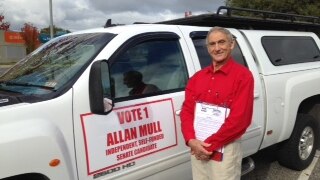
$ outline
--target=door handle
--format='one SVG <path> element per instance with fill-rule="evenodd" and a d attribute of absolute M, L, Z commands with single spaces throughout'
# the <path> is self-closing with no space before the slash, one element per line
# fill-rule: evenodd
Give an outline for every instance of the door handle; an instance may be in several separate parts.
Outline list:
<path fill-rule="evenodd" d="M 177 116 L 180 116 L 181 110 L 179 109 L 180 110 L 176 110 L 175 113 Z"/>

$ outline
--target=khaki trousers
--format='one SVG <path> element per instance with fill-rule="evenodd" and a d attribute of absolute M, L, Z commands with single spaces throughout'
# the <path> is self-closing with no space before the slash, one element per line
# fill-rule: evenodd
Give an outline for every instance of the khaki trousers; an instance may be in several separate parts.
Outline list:
<path fill-rule="evenodd" d="M 191 157 L 193 180 L 240 180 L 241 176 L 241 169 L 242 155 L 241 142 L 239 141 L 235 141 L 225 146 L 223 157 L 223 161 L 216 161 L 212 160 L 206 161 L 197 160 L 193 154 Z"/>

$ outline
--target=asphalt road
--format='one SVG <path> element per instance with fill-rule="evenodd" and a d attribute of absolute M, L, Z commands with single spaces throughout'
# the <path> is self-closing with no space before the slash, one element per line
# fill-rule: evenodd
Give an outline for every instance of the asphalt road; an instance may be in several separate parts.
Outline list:
<path fill-rule="evenodd" d="M 282 166 L 276 161 L 275 152 L 274 148 L 271 147 L 261 151 L 254 155 L 252 157 L 255 162 L 255 164 L 256 168 L 254 170 L 243 176 L 242 176 L 241 180 L 319 180 L 320 178 L 320 162 L 318 161 L 320 156 L 320 151 L 318 150 L 311 165 L 306 169 L 302 171 L 297 171 L 286 168 Z"/>

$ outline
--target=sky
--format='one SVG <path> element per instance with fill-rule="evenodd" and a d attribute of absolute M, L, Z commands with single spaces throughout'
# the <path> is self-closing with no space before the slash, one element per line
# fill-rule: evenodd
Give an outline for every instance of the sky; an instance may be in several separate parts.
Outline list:
<path fill-rule="evenodd" d="M 52 0 L 53 24 L 58 27 L 72 31 L 72 32 L 97 27 L 102 27 L 108 19 L 112 19 L 112 23 L 117 24 L 131 24 L 135 22 L 148 22 L 150 23 L 184 17 L 184 11 L 191 11 L 193 16 L 194 15 L 211 12 L 210 13 L 216 12 L 217 8 L 225 4 L 225 0 Z M 10 30 L 20 31 L 24 23 L 30 23 L 39 29 L 47 27 L 50 25 L 50 11 L 49 0 L 0 0 L 0 11 L 6 18 L 3 20 L 10 23 Z"/>

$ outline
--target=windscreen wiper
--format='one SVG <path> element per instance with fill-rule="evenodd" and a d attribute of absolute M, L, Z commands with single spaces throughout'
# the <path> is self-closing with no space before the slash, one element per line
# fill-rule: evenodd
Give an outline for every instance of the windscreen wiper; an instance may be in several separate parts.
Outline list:
<path fill-rule="evenodd" d="M 10 81 L 3 81 L 1 82 L 0 80 L 0 84 L 3 84 L 7 86 L 17 86 L 32 87 L 36 87 L 48 90 L 55 91 L 57 91 L 53 88 L 55 87 L 47 86 L 40 85 L 29 83 L 14 82 Z"/>

